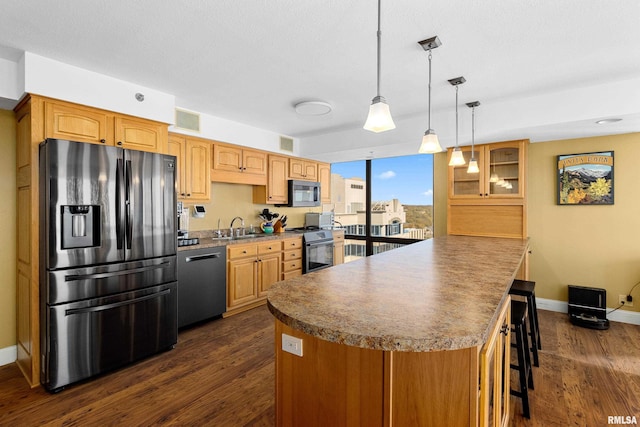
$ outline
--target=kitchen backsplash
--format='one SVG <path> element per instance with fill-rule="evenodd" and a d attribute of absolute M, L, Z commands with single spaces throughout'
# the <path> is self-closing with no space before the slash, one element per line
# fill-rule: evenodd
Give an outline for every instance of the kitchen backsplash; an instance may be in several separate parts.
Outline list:
<path fill-rule="evenodd" d="M 190 210 L 189 231 L 196 231 L 217 229 L 219 218 L 221 228 L 228 228 L 232 219 L 237 216 L 243 217 L 247 228 L 252 224 L 257 228 L 262 221 L 257 215 L 267 207 L 272 212 L 277 212 L 281 215 L 287 215 L 287 228 L 303 227 L 305 219 L 305 212 L 322 212 L 322 207 L 306 208 L 276 207 L 272 205 L 253 204 L 253 186 L 249 185 L 220 183 L 214 182 L 211 189 L 211 201 L 207 203 L 184 203 Z M 193 204 L 201 204 L 205 206 L 206 213 L 204 218 L 193 218 Z M 237 220 L 234 226 L 240 226 Z"/>

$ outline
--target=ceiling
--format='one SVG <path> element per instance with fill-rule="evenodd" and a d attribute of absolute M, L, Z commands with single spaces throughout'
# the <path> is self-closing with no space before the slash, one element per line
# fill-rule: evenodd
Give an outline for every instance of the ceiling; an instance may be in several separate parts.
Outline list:
<path fill-rule="evenodd" d="M 309 141 L 328 139 L 352 146 L 352 156 L 361 156 L 372 147 L 418 145 L 427 123 L 427 54 L 416 42 L 437 34 L 443 45 L 433 51 L 432 125 L 447 147 L 455 143 L 454 115 L 455 91 L 446 80 L 462 75 L 468 81 L 459 88 L 462 144 L 468 144 L 470 113 L 463 103 L 479 99 L 477 142 L 527 137 L 534 141 L 640 131 L 640 3 L 636 0 L 482 0 L 384 0 L 382 4 L 382 60 L 381 93 L 387 99 L 398 128 L 379 137 L 361 129 L 372 98 L 376 95 L 376 48 L 377 4 L 376 0 L 325 1 L 273 0 L 249 1 L 227 0 L 205 1 L 109 0 L 24 0 L 5 3 L 0 18 L 0 57 L 15 60 L 25 51 L 175 95 L 177 106 Z M 334 109 L 323 117 L 300 117 L 293 108 L 301 100 L 320 100 L 330 103 Z M 629 88 L 628 96 L 617 96 L 615 107 L 588 94 L 604 92 L 592 88 L 617 83 Z M 607 127 L 591 126 L 595 119 L 623 115 L 625 120 Z M 506 121 L 516 110 L 527 116 L 527 120 L 510 120 Z M 328 161 L 331 156 L 315 148 L 307 151 Z M 549 106 L 558 111 L 550 121 Z"/>

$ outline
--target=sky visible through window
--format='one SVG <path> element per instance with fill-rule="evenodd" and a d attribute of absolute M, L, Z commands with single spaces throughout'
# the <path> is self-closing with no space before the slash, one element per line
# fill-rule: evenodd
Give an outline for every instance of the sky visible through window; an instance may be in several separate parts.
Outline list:
<path fill-rule="evenodd" d="M 372 201 L 382 201 L 397 198 L 403 205 L 433 205 L 433 156 L 429 154 L 424 154 L 372 160 Z M 332 172 L 347 178 L 358 177 L 365 179 L 365 161 L 356 161 L 354 162 L 332 163 Z"/>

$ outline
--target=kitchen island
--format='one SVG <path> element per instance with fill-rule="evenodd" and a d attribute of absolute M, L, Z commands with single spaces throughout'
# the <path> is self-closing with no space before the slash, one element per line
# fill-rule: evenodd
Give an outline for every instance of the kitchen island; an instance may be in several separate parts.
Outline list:
<path fill-rule="evenodd" d="M 509 371 L 508 367 L 509 339 L 503 328 L 509 323 L 509 288 L 513 278 L 526 275 L 528 240 L 459 236 L 444 236 L 278 283 L 269 290 L 268 307 L 276 319 L 276 417 L 278 425 L 454 425 L 501 424 L 508 421 L 508 387 Z M 282 350 L 283 334 L 303 340 L 287 345 L 295 353 L 301 347 L 302 357 Z"/>

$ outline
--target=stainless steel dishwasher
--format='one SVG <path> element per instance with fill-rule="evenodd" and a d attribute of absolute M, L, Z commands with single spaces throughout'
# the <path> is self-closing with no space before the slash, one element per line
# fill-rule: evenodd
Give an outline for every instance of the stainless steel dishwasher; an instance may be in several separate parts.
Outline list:
<path fill-rule="evenodd" d="M 204 320 L 218 316 L 226 311 L 226 246 L 180 251 L 178 253 L 178 327 L 183 327 Z"/>

